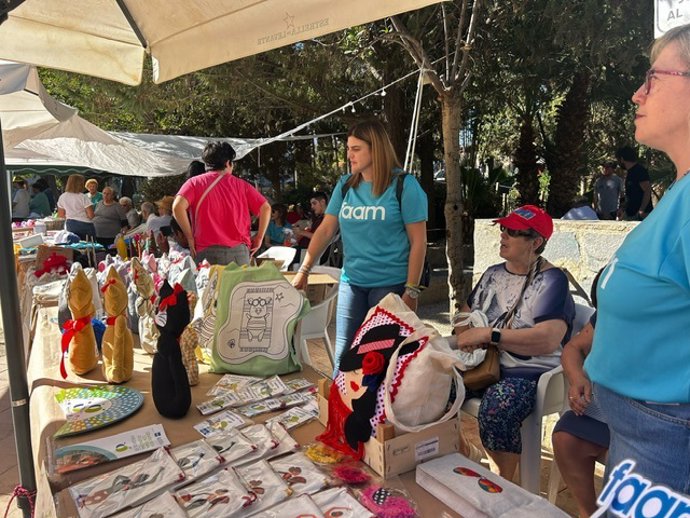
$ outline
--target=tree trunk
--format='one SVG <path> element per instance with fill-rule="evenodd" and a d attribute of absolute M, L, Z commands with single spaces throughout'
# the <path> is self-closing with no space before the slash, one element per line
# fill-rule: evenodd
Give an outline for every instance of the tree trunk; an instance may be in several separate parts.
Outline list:
<path fill-rule="evenodd" d="M 537 167 L 536 147 L 534 143 L 535 136 L 531 118 L 529 115 L 525 115 L 522 122 L 518 147 L 515 152 L 514 159 L 514 164 L 518 169 L 518 189 L 520 196 L 520 205 L 528 204 L 539 205 L 539 185 Z"/>
<path fill-rule="evenodd" d="M 455 88 L 441 95 L 442 128 L 444 147 L 444 158 L 446 174 L 446 183 L 447 191 L 444 211 L 446 222 L 446 253 L 449 271 L 448 282 L 451 313 L 459 310 L 462 306 L 466 291 L 464 286 L 463 265 L 463 214 L 462 183 L 460 161 L 459 135 L 462 119 L 462 97 Z"/>
<path fill-rule="evenodd" d="M 553 148 L 550 152 L 547 161 L 548 168 L 551 175 L 547 208 L 550 215 L 559 218 L 570 209 L 577 194 L 580 178 L 583 172 L 583 150 L 590 103 L 588 92 L 592 74 L 586 71 L 580 71 L 575 73 L 571 87 L 563 103 L 558 109 L 557 118 L 557 124 Z"/>

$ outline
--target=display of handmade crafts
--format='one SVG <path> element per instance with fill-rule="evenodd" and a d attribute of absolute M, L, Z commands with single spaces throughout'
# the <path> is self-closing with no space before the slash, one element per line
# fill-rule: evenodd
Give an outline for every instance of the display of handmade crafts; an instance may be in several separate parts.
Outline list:
<path fill-rule="evenodd" d="M 199 342 L 198 333 L 192 323 L 188 324 L 180 337 L 180 347 L 183 361 L 187 374 L 190 386 L 198 385 L 199 380 L 199 374 L 198 359 L 196 355 L 196 351 L 199 346 Z"/>
<path fill-rule="evenodd" d="M 107 278 L 101 289 L 104 299 L 104 306 L 107 317 L 106 322 L 107 326 L 102 341 L 102 354 L 104 375 L 109 383 L 122 383 L 131 379 L 133 372 L 133 339 L 131 331 L 128 327 L 126 314 L 128 301 L 127 290 L 116 268 L 111 266 L 108 271 Z"/>
<path fill-rule="evenodd" d="M 91 321 L 95 311 L 93 303 L 92 286 L 83 270 L 78 270 L 69 288 L 68 305 L 72 315 L 72 319 L 67 321 L 63 326 L 64 332 L 62 336 L 62 353 L 60 365 L 60 371 L 63 378 L 67 377 L 64 361 L 65 354 L 69 348 L 68 364 L 72 372 L 81 375 L 90 371 L 98 364 L 98 356 L 95 337 Z"/>
<path fill-rule="evenodd" d="M 208 277 L 208 282 L 201 296 L 200 304 L 202 308 L 203 316 L 200 323 L 196 328 L 199 334 L 199 348 L 197 351 L 197 358 L 200 358 L 203 363 L 210 363 L 210 350 L 214 334 L 217 310 L 216 306 L 218 295 L 221 276 L 223 270 L 223 266 L 214 265 L 209 268 Z"/>
<path fill-rule="evenodd" d="M 385 420 L 381 390 L 391 357 L 400 344 L 415 330 L 384 309 L 376 307 L 357 332 L 350 348 L 343 354 L 340 364 L 340 370 L 334 380 L 330 390 L 328 405 L 329 410 L 326 431 L 316 438 L 329 446 L 360 460 L 364 453 L 364 445 L 375 432 L 375 426 Z M 401 347 L 400 356 L 411 353 L 419 347 L 419 342 L 413 341 Z"/>
<path fill-rule="evenodd" d="M 152 370 L 152 395 L 156 408 L 161 415 L 172 418 L 181 418 L 186 414 L 191 404 L 191 393 L 186 370 L 183 363 L 179 340 L 180 336 L 190 320 L 190 313 L 187 295 L 183 288 L 177 283 L 173 289 L 165 280 L 160 291 L 160 299 L 155 321 L 160 333 L 156 352 L 153 359 Z"/>
<path fill-rule="evenodd" d="M 131 261 L 131 274 L 137 294 L 137 298 L 135 304 L 137 314 L 139 318 L 138 328 L 140 344 L 141 348 L 149 354 L 155 354 L 159 333 L 154 321 L 155 317 L 155 293 L 153 280 L 150 274 L 143 266 L 139 259 L 133 258 Z"/>

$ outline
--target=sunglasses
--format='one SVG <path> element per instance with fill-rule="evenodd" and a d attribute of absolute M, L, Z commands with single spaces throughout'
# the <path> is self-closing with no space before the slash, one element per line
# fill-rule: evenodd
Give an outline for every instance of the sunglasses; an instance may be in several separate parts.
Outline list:
<path fill-rule="evenodd" d="M 649 95 L 652 85 L 651 80 L 657 75 L 666 75 L 684 77 L 690 77 L 690 72 L 674 71 L 668 70 L 654 69 L 650 69 L 645 73 L 644 92 L 645 95 Z"/>
<path fill-rule="evenodd" d="M 503 490 L 503 488 L 497 484 L 482 476 L 478 473 L 472 469 L 460 466 L 453 469 L 453 472 L 460 475 L 478 478 L 478 484 L 481 489 L 489 493 L 501 493 Z"/>
<path fill-rule="evenodd" d="M 501 225 L 500 228 L 501 232 L 505 232 L 508 235 L 513 238 L 521 237 L 530 238 L 534 237 L 532 231 L 528 230 L 519 230 L 511 229 Z"/>

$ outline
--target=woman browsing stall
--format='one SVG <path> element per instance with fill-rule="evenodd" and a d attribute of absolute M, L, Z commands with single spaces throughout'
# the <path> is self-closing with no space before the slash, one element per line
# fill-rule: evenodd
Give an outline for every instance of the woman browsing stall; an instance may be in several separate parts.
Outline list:
<path fill-rule="evenodd" d="M 305 258 L 293 283 L 299 289 L 306 288 L 307 278 L 316 258 L 320 256 L 340 228 L 344 249 L 344 261 L 338 296 L 335 354 L 337 370 L 341 356 L 350 343 L 369 309 L 388 293 L 398 293 L 410 308 L 415 311 L 420 290 L 419 284 L 426 251 L 427 197 L 414 177 L 403 173 L 388 135 L 382 123 L 377 120 L 369 120 L 355 124 L 348 133 L 347 154 L 352 174 L 342 177 L 334 189 L 323 220 L 311 239 Z M 396 190 L 398 180 L 403 182 L 400 202 L 397 197 Z"/>
<path fill-rule="evenodd" d="M 540 256 L 553 232 L 552 218 L 537 206 L 526 205 L 495 221 L 501 226 L 500 253 L 505 262 L 489 267 L 471 293 L 462 313 L 486 307 L 487 327 L 456 327 L 457 348 L 469 352 L 491 344 L 498 347 L 500 354 L 501 376 L 499 381 L 484 390 L 478 416 L 481 442 L 505 479 L 512 480 L 522 449 L 520 429 L 522 421 L 534 410 L 538 379 L 541 374 L 559 365 L 561 346 L 569 337 L 574 315 L 574 303 L 568 289 L 568 281 L 564 273 Z"/>

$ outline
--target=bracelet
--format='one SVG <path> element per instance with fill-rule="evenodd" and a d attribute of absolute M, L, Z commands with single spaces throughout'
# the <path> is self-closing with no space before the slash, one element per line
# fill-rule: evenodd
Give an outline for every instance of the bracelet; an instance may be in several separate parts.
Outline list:
<path fill-rule="evenodd" d="M 305 275 L 309 275 L 309 274 L 311 271 L 312 267 L 310 266 L 303 265 L 299 268 L 298 273 Z"/>
<path fill-rule="evenodd" d="M 405 288 L 410 290 L 415 291 L 418 293 L 422 293 L 420 292 L 423 291 L 424 287 L 423 286 L 409 283 L 407 283 L 406 285 L 405 283 Z"/>

